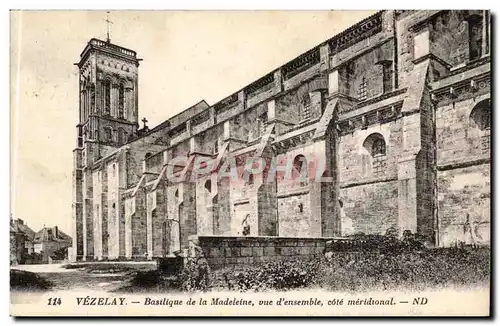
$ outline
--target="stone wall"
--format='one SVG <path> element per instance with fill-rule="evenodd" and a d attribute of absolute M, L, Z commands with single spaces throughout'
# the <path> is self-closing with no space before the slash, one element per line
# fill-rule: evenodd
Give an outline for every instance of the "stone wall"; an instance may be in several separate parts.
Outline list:
<path fill-rule="evenodd" d="M 341 189 L 341 199 L 344 213 L 341 220 L 342 235 L 348 235 L 360 232 L 367 234 L 385 234 L 386 230 L 391 227 L 398 227 L 398 180 L 392 181 L 370 183 Z"/>
<path fill-rule="evenodd" d="M 340 194 L 339 199 L 342 204 L 341 222 L 342 236 L 359 232 L 370 234 L 384 234 L 389 227 L 398 227 L 398 184 L 397 180 L 398 162 L 403 134 L 401 120 L 396 120 L 389 123 L 374 125 L 362 130 L 357 130 L 340 138 L 339 147 L 339 164 Z M 386 153 L 381 167 L 375 172 L 370 140 L 373 135 L 382 136 L 386 145 Z"/>
<path fill-rule="evenodd" d="M 474 242 L 477 244 L 484 243 L 489 243 L 490 239 L 491 226 L 490 221 L 491 207 L 491 187 L 490 164 L 480 164 L 472 166 L 447 170 L 438 172 L 438 192 L 439 240 L 441 246 L 454 246 L 459 240 L 470 244 Z"/>
<path fill-rule="evenodd" d="M 465 62 L 469 57 L 469 53 L 468 24 L 465 20 L 466 11 L 445 11 L 433 19 L 432 24 L 431 52 L 447 63 L 455 66 Z"/>
<path fill-rule="evenodd" d="M 490 145 L 490 128 L 481 130 L 471 114 L 475 106 L 489 99 L 489 94 L 437 107 L 436 113 L 438 181 L 437 179 L 438 215 L 439 223 L 438 228 L 440 245 L 447 246 L 453 246 L 459 241 L 470 243 L 489 243 L 490 239 L 491 181 L 490 162 L 491 158 Z"/>
<path fill-rule="evenodd" d="M 397 177 L 398 164 L 397 165 L 403 138 L 402 121 L 400 119 L 387 123 L 374 125 L 365 129 L 357 130 L 350 134 L 341 136 L 338 149 L 339 153 L 339 171 L 342 185 L 367 181 L 375 181 L 378 179 L 393 178 Z M 379 135 L 383 137 L 386 147 L 385 163 L 382 169 L 376 175 L 372 167 L 373 166 L 371 149 L 369 139 L 370 135 Z"/>
<path fill-rule="evenodd" d="M 473 108 L 481 101 L 489 97 L 489 94 L 487 97 L 473 98 L 440 107 L 436 109 L 437 148 L 437 162 L 439 166 L 470 161 L 475 160 L 479 158 L 490 157 L 490 149 L 489 144 L 490 134 L 490 130 L 480 130 L 471 115 Z"/>
<path fill-rule="evenodd" d="M 216 269 L 224 267 L 249 265 L 257 263 L 283 261 L 301 259 L 308 260 L 323 254 L 327 241 L 332 239 L 326 238 L 295 238 L 273 237 L 239 237 L 205 236 L 191 236 L 189 239 L 189 257 L 195 257 L 204 256 L 211 269 Z"/>

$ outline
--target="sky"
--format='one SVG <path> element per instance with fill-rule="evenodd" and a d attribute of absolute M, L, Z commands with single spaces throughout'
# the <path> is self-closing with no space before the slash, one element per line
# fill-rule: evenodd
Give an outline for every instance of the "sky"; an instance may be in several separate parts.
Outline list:
<path fill-rule="evenodd" d="M 136 51 L 142 60 L 139 69 L 139 118 L 147 117 L 149 126 L 153 127 L 203 99 L 211 105 L 249 84 L 264 75 L 375 12 L 372 11 L 170 11 L 111 11 L 109 15 L 111 42 Z M 78 62 L 80 53 L 91 38 L 106 39 L 106 11 L 11 11 L 10 73 L 11 133 L 11 214 L 13 218 L 22 218 L 33 230 L 57 225 L 67 233 L 71 232 L 73 150 L 76 146 L 76 125 L 78 121 L 78 70 L 74 63 Z"/>

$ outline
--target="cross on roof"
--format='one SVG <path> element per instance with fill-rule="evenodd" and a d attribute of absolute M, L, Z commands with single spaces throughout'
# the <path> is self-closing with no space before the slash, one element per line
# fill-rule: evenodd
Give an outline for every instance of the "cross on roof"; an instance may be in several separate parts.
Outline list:
<path fill-rule="evenodd" d="M 148 127 L 146 125 L 146 124 L 148 121 L 145 117 L 142 119 L 142 121 L 144 124 L 144 128 Z"/>
<path fill-rule="evenodd" d="M 109 11 L 107 11 L 107 16 L 105 20 L 104 20 L 107 24 L 107 41 L 109 44 L 110 40 L 110 24 L 113 24 L 113 22 L 109 20 Z"/>

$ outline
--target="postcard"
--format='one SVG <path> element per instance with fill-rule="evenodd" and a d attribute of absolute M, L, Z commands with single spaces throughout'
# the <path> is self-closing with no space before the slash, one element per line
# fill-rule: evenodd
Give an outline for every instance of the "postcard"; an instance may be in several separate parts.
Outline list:
<path fill-rule="evenodd" d="M 90 11 L 12 10 L 11 15 L 10 71 L 11 75 L 11 153 L 10 282 L 11 316 L 490 316 L 491 240 L 491 27 L 489 10 L 275 11 Z"/>

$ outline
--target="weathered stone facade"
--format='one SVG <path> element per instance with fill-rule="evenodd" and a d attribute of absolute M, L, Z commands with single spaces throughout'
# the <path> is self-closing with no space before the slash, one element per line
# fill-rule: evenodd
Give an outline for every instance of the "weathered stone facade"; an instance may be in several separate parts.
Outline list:
<path fill-rule="evenodd" d="M 384 233 L 391 226 L 399 231 L 410 230 L 426 236 L 430 245 L 452 245 L 459 241 L 489 244 L 490 220 L 490 20 L 488 11 L 381 11 L 328 40 L 217 103 L 210 105 L 203 101 L 151 129 L 139 128 L 137 100 L 138 59 L 135 52 L 93 38 L 82 53 L 80 63 L 80 117 L 74 167 L 73 240 L 77 259 L 148 259 L 173 255 L 188 246 L 190 236 L 254 236 L 320 238 L 337 237 L 357 233 Z M 262 173 L 252 174 L 246 160 L 253 157 L 264 158 L 265 167 Z M 200 173 L 196 168 L 204 159 L 213 162 L 212 168 Z M 239 177 L 235 180 L 223 172 L 236 165 Z M 318 182 L 316 177 L 329 177 L 331 182 Z M 282 166 L 290 167 L 291 177 L 287 176 Z"/>

